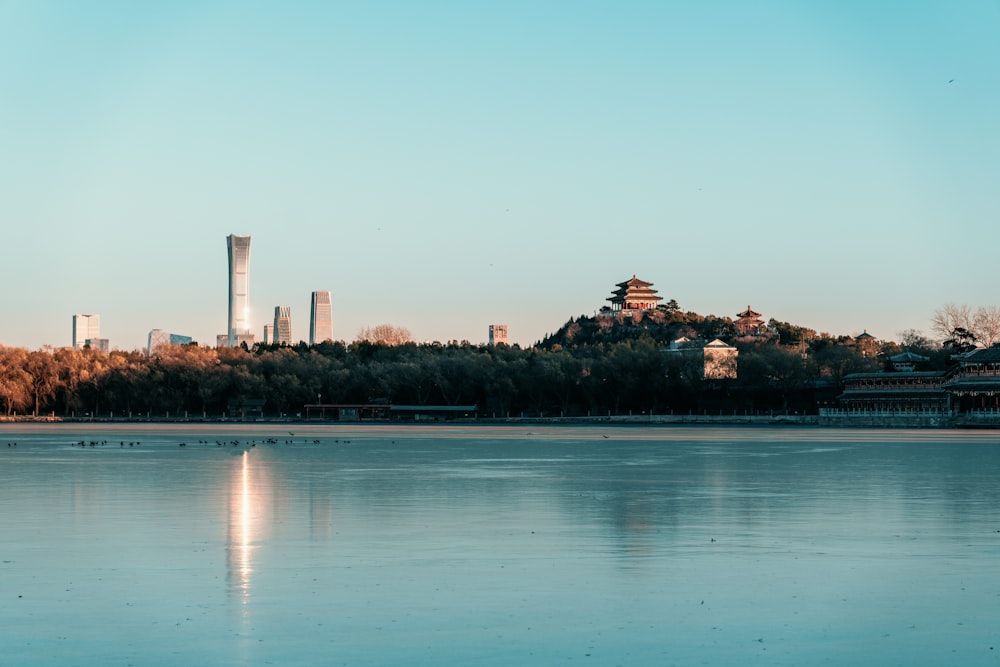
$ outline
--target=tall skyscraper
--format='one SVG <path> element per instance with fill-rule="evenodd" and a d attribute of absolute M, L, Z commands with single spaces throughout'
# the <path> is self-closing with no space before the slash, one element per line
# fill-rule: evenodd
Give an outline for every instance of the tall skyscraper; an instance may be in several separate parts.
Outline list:
<path fill-rule="evenodd" d="M 292 341 L 290 306 L 277 306 L 275 309 L 273 329 L 273 343 L 291 345 Z"/>
<path fill-rule="evenodd" d="M 263 340 L 264 345 L 268 345 L 274 342 L 274 328 L 272 324 L 264 324 Z"/>
<path fill-rule="evenodd" d="M 489 343 L 491 346 L 499 344 L 508 344 L 508 328 L 506 324 L 491 324 L 489 327 Z"/>
<path fill-rule="evenodd" d="M 100 338 L 100 316 L 96 314 L 75 314 L 72 319 L 73 327 L 73 347 L 77 349 L 82 349 L 87 343 L 89 339 L 96 340 Z"/>
<path fill-rule="evenodd" d="M 228 345 L 232 347 L 239 344 L 240 336 L 246 336 L 250 334 L 249 314 L 249 268 L 251 236 L 228 235 L 227 240 L 229 263 L 229 301 L 228 324 Z"/>
<path fill-rule="evenodd" d="M 332 303 L 330 291 L 313 291 L 311 300 L 309 344 L 314 345 L 327 340 L 332 340 Z"/>

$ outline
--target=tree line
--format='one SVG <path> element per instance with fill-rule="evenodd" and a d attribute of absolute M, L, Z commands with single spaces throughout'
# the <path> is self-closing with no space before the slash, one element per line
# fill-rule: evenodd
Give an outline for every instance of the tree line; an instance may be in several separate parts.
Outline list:
<path fill-rule="evenodd" d="M 421 344 L 373 339 L 308 345 L 214 348 L 192 345 L 162 347 L 149 356 L 139 351 L 101 351 L 71 348 L 34 350 L 0 346 L 0 399 L 5 415 L 29 414 L 71 417 L 221 417 L 235 402 L 263 398 L 266 416 L 301 416 L 305 404 L 477 405 L 480 417 L 716 413 L 815 412 L 818 406 L 834 405 L 844 374 L 885 369 L 888 357 L 908 347 L 929 357 L 928 369 L 947 367 L 949 352 L 912 332 L 905 344 L 827 335 L 772 319 L 765 335 L 739 338 L 731 320 L 663 308 L 634 316 L 575 318 L 533 347 L 475 345 L 465 342 Z M 700 356 L 665 354 L 668 342 L 682 335 L 707 340 L 717 336 L 728 338 L 739 350 L 737 379 L 704 380 Z"/>

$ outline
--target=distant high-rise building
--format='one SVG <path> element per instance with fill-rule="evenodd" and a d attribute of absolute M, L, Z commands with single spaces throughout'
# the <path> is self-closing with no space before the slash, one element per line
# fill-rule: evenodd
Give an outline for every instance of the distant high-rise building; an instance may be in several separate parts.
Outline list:
<path fill-rule="evenodd" d="M 154 329 L 149 332 L 148 337 L 147 355 L 152 355 L 159 347 L 178 345 L 185 345 L 193 342 L 192 337 L 167 332 L 160 329 Z"/>
<path fill-rule="evenodd" d="M 291 325 L 290 306 L 277 306 L 275 309 L 273 329 L 274 338 L 273 342 L 278 344 L 291 345 L 292 341 L 292 332 Z"/>
<path fill-rule="evenodd" d="M 239 345 L 241 336 L 250 335 L 249 312 L 249 267 L 251 240 L 251 236 L 228 235 L 227 240 L 229 263 L 229 301 L 228 324 L 228 346 L 234 346 Z"/>
<path fill-rule="evenodd" d="M 508 344 L 508 326 L 505 324 L 491 324 L 489 327 L 489 345 Z"/>
<path fill-rule="evenodd" d="M 88 339 L 96 340 L 100 338 L 100 316 L 95 314 L 75 314 L 72 319 L 73 331 L 73 347 L 77 349 L 83 348 L 87 343 Z"/>
<path fill-rule="evenodd" d="M 257 342 L 257 338 L 255 334 L 251 333 L 244 334 L 236 334 L 234 347 L 238 347 L 245 344 L 249 348 L 253 347 Z"/>
<path fill-rule="evenodd" d="M 315 345 L 327 340 L 332 340 L 332 303 L 330 291 L 314 291 L 312 294 L 310 314 L 310 322 L 309 345 Z"/>
<path fill-rule="evenodd" d="M 85 342 L 86 346 L 90 347 L 90 349 L 99 351 L 107 354 L 110 350 L 110 343 L 109 339 L 103 338 L 91 339 L 93 338 L 88 338 Z"/>
<path fill-rule="evenodd" d="M 246 344 L 248 348 L 252 347 L 257 341 L 256 335 L 251 333 L 237 334 L 232 338 L 227 334 L 220 334 L 216 336 L 216 348 L 229 347 L 238 347 L 242 344 Z"/>
<path fill-rule="evenodd" d="M 264 324 L 263 342 L 266 346 L 274 342 L 274 325 L 269 324 L 265 325 Z"/>

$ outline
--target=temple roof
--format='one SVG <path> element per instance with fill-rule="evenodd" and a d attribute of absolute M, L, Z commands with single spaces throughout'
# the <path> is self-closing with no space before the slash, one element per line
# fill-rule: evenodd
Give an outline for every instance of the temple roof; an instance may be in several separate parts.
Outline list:
<path fill-rule="evenodd" d="M 748 319 L 760 317 L 761 313 L 756 312 L 752 310 L 750 306 L 748 305 L 746 310 L 736 315 L 740 318 Z"/>
<path fill-rule="evenodd" d="M 992 348 L 983 348 L 974 350 L 964 355 L 960 360 L 962 363 L 969 364 L 996 362 L 1000 361 L 1000 348 L 990 347 Z"/>
<path fill-rule="evenodd" d="M 903 352 L 889 357 L 890 361 L 895 362 L 927 362 L 931 358 L 914 353 L 908 349 Z"/>
<path fill-rule="evenodd" d="M 616 284 L 617 289 L 613 291 L 613 296 L 605 300 L 618 304 L 633 302 L 641 302 L 645 303 L 661 301 L 663 297 L 657 296 L 657 290 L 652 289 L 652 283 L 640 280 L 634 275 L 630 280 Z"/>
<path fill-rule="evenodd" d="M 620 288 L 637 287 L 651 287 L 653 283 L 644 281 L 637 278 L 634 273 L 632 278 L 624 282 L 615 284 Z"/>

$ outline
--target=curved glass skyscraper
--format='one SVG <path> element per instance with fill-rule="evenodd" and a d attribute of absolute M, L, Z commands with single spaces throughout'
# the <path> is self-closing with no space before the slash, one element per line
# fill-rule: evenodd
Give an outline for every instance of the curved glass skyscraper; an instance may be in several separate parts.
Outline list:
<path fill-rule="evenodd" d="M 251 236 L 228 235 L 227 240 L 229 263 L 229 302 L 228 325 L 228 345 L 232 347 L 239 344 L 240 336 L 246 336 L 250 334 L 249 312 L 249 267 Z"/>

